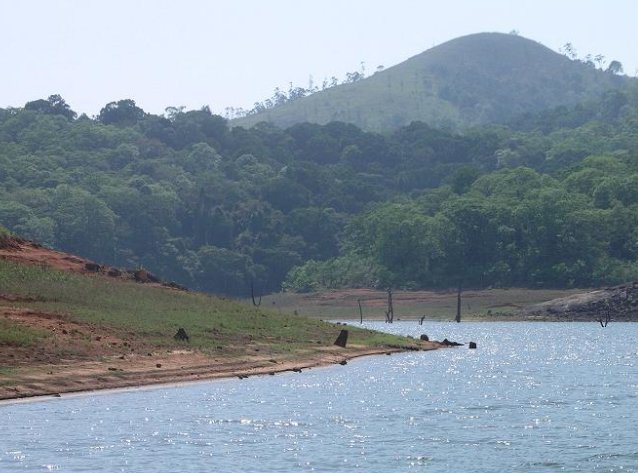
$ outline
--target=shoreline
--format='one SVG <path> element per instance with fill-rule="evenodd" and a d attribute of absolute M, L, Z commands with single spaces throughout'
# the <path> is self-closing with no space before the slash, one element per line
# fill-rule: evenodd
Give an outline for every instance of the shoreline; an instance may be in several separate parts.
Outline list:
<path fill-rule="evenodd" d="M 95 362 L 81 362 L 58 365 L 37 365 L 18 368 L 16 374 L 5 376 L 0 374 L 0 406 L 16 403 L 60 398 L 66 395 L 79 395 L 133 389 L 140 389 L 234 378 L 244 379 L 253 376 L 273 375 L 288 372 L 300 372 L 308 369 L 339 364 L 343 365 L 354 359 L 368 356 L 407 352 L 413 350 L 407 347 L 371 347 L 355 346 L 344 348 L 334 346 L 300 353 L 290 357 L 233 357 L 218 359 L 199 353 L 178 351 L 150 360 L 140 355 L 122 359 L 118 358 Z M 423 342 L 417 351 L 429 351 L 445 347 L 437 342 Z"/>

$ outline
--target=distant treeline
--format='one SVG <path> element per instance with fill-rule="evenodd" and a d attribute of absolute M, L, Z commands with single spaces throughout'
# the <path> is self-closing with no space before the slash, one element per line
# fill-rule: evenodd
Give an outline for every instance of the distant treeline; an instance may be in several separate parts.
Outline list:
<path fill-rule="evenodd" d="M 304 123 L 282 130 L 264 123 L 249 129 L 229 127 L 226 120 L 208 110 L 168 109 L 164 117 L 146 113 L 130 99 L 107 104 L 96 117 L 78 116 L 60 95 L 28 103 L 22 108 L 0 109 L 0 224 L 28 238 L 114 266 L 142 267 L 192 288 L 231 295 L 248 294 L 252 285 L 259 291 L 278 291 L 282 285 L 299 290 L 338 286 L 421 287 L 516 285 L 554 287 L 607 284 L 638 277 L 636 262 L 638 247 L 638 95 L 631 91 L 614 92 L 589 104 L 521 118 L 510 127 L 477 128 L 458 134 L 436 130 L 418 121 L 389 134 L 365 133 L 353 125 L 336 122 L 323 126 Z"/>

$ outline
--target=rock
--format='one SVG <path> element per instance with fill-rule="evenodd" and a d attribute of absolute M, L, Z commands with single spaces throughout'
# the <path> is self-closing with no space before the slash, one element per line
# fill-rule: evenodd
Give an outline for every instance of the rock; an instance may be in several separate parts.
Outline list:
<path fill-rule="evenodd" d="M 529 306 L 520 310 L 517 314 L 524 317 L 543 318 L 552 318 L 566 320 L 577 320 L 596 321 L 609 314 L 616 321 L 633 321 L 638 320 L 638 281 L 632 281 L 618 286 L 606 287 L 589 292 L 576 294 Z"/>
<path fill-rule="evenodd" d="M 348 335 L 348 330 L 341 330 L 340 334 L 339 335 L 334 343 L 334 345 L 339 346 L 345 348 L 347 343 Z"/>
<path fill-rule="evenodd" d="M 168 281 L 170 282 L 166 282 L 162 283 L 163 286 L 178 290 L 187 292 L 188 290 L 188 288 L 173 281 Z"/>
<path fill-rule="evenodd" d="M 111 277 L 119 277 L 123 274 L 122 273 L 119 269 L 115 268 L 112 268 L 108 270 L 107 275 Z"/>
<path fill-rule="evenodd" d="M 180 341 L 184 341 L 189 342 L 189 337 L 185 330 L 183 328 L 179 328 L 177 332 L 174 336 L 174 339 Z"/>
<path fill-rule="evenodd" d="M 156 364 L 156 368 L 161 368 L 162 366 L 162 364 L 158 363 Z"/>
<path fill-rule="evenodd" d="M 420 340 L 423 341 L 429 341 L 429 337 L 425 334 L 423 334 L 420 336 Z"/>
<path fill-rule="evenodd" d="M 474 342 L 469 342 L 469 349 L 475 349 L 477 348 L 477 344 Z"/>
<path fill-rule="evenodd" d="M 133 276 L 134 280 L 141 283 L 145 283 L 149 282 L 148 274 L 145 270 L 141 269 L 134 271 Z"/>
<path fill-rule="evenodd" d="M 447 346 L 462 346 L 463 344 L 461 343 L 449 341 L 446 337 L 442 342 L 440 342 L 442 345 Z"/>
<path fill-rule="evenodd" d="M 85 269 L 91 272 L 99 272 L 102 270 L 102 266 L 101 266 L 98 264 L 92 262 L 89 262 L 85 263 Z"/>
<path fill-rule="evenodd" d="M 340 365 L 347 365 L 347 360 L 341 360 L 343 361 L 339 362 Z"/>

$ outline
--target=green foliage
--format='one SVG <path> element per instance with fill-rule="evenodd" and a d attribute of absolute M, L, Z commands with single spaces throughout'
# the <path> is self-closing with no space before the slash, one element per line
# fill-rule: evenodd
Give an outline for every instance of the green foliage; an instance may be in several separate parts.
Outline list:
<path fill-rule="evenodd" d="M 0 223 L 13 232 L 51 246 L 120 267 L 144 267 L 164 278 L 211 293 L 247 295 L 252 284 L 259 292 L 280 291 L 283 282 L 291 290 L 345 287 L 421 287 L 519 285 L 550 287 L 609 284 L 632 274 L 637 256 L 638 164 L 638 90 L 625 89 L 621 96 L 606 95 L 593 105 L 557 108 L 550 114 L 561 127 L 547 130 L 536 125 L 538 117 L 525 117 L 516 131 L 503 126 L 470 129 L 461 135 L 417 122 L 385 134 L 365 132 L 350 123 L 297 124 L 284 131 L 266 123 L 250 129 L 229 128 L 225 120 L 205 109 L 190 111 L 172 107 L 164 117 L 147 114 L 128 99 L 106 105 L 102 117 L 71 119 L 38 103 L 23 109 L 0 110 Z M 591 111 L 600 107 L 619 110 L 604 117 Z M 63 106 L 62 98 L 46 102 L 50 107 Z"/>
<path fill-rule="evenodd" d="M 533 113 L 563 105 L 575 105 L 627 84 L 629 79 L 617 74 L 623 66 L 616 64 L 607 72 L 578 60 L 572 60 L 533 41 L 514 35 L 494 33 L 483 33 L 461 37 L 437 46 L 370 77 L 323 90 L 308 96 L 288 101 L 272 101 L 271 106 L 255 110 L 256 113 L 234 120 L 237 125 L 251 126 L 264 120 L 285 127 L 304 122 L 324 124 L 337 120 L 354 124 L 363 129 L 383 131 L 409 125 L 412 121 L 421 121 L 439 128 L 463 128 L 469 125 L 506 122 L 526 113 Z M 611 93 L 605 107 L 599 110 L 606 117 L 613 117 L 622 107 L 622 98 Z M 580 119 L 579 114 L 572 114 L 571 123 L 577 123 Z"/>
<path fill-rule="evenodd" d="M 637 277 L 635 261 L 638 256 L 636 241 L 638 198 L 638 172 L 629 170 L 628 161 L 608 156 L 585 159 L 576 170 L 560 179 L 549 178 L 527 168 L 506 169 L 482 176 L 461 197 L 451 192 L 440 201 L 441 194 L 431 192 L 416 200 L 403 199 L 379 205 L 352 220 L 348 228 L 346 244 L 347 256 L 320 263 L 310 262 L 290 272 L 285 286 L 295 290 L 346 287 L 325 282 L 326 268 L 332 268 L 332 274 L 344 270 L 344 261 L 358 257 L 365 258 L 376 268 L 379 278 L 373 286 L 409 288 L 467 286 L 584 287 L 619 283 Z M 435 198 L 435 206 L 428 196 Z"/>

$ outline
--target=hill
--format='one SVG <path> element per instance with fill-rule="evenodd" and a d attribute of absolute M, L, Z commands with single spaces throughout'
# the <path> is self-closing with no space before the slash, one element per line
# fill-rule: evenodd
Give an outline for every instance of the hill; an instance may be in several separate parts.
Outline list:
<path fill-rule="evenodd" d="M 596 69 L 593 64 L 567 58 L 534 41 L 516 35 L 496 33 L 481 33 L 455 39 L 435 47 L 363 80 L 337 86 L 234 121 L 232 125 L 251 126 L 262 121 L 271 122 L 283 128 L 304 122 L 324 124 L 333 121 L 341 121 L 354 124 L 363 129 L 377 131 L 400 128 L 414 121 L 422 121 L 436 127 L 461 128 L 470 125 L 493 123 L 504 123 L 524 113 L 531 113 L 564 105 L 573 105 L 600 95 L 604 92 L 627 84 L 631 79 Z"/>
<path fill-rule="evenodd" d="M 0 399 L 97 389 L 258 374 L 271 374 L 323 364 L 340 363 L 355 356 L 409 349 L 430 349 L 439 345 L 395 337 L 349 327 L 350 336 L 346 349 L 332 345 L 342 327 L 299 316 L 284 315 L 224 299 L 162 287 L 146 280 L 144 284 L 100 273 L 85 274 L 87 264 L 96 264 L 75 256 L 49 250 L 31 242 L 3 234 L 0 238 Z M 181 341 L 174 338 L 179 328 L 184 328 L 190 340 Z"/>

